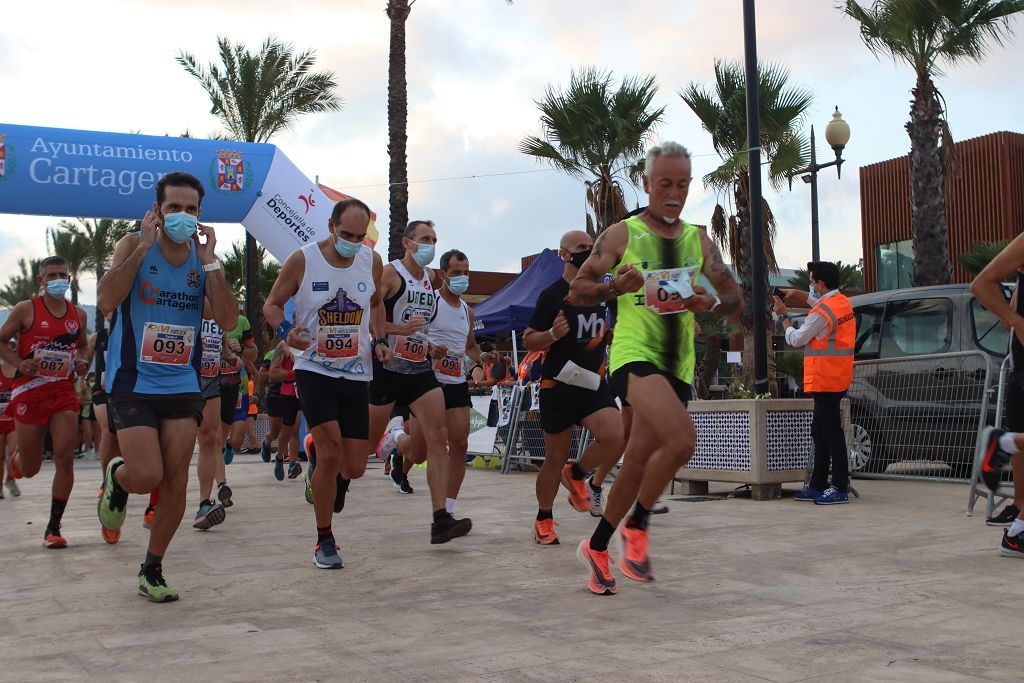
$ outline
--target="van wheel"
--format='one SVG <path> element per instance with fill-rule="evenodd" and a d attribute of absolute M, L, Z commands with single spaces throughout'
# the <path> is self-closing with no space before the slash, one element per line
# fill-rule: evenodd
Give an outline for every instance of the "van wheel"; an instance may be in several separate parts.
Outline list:
<path fill-rule="evenodd" d="M 852 424 L 852 441 L 850 446 L 849 463 L 851 472 L 872 471 L 872 462 L 873 446 L 870 434 L 861 426 L 857 424 Z"/>

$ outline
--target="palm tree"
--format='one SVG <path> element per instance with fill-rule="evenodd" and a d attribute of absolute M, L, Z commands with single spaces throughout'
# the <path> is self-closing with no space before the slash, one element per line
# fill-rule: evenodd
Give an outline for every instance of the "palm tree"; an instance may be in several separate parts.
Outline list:
<path fill-rule="evenodd" d="M 544 139 L 531 135 L 520 142 L 519 151 L 549 163 L 552 167 L 586 183 L 587 201 L 593 212 L 596 225 L 591 227 L 588 215 L 588 231 L 596 236 L 619 220 L 627 211 L 620 183 L 626 181 L 637 183 L 642 172 L 645 149 L 654 131 L 662 121 L 665 108 L 652 109 L 651 104 L 657 90 L 654 77 L 626 77 L 616 89 L 611 73 L 587 68 L 572 73 L 568 87 L 562 92 L 548 85 L 542 100 L 535 102 L 540 110 Z"/>
<path fill-rule="evenodd" d="M 245 249 L 243 241 L 234 241 L 231 247 L 231 251 L 220 257 L 224 264 L 225 276 L 236 296 L 240 298 L 245 289 Z M 263 245 L 258 245 L 256 251 L 260 266 L 259 275 L 260 294 L 265 299 L 269 294 L 274 282 L 280 272 L 281 264 L 272 258 L 268 259 L 268 253 Z"/>
<path fill-rule="evenodd" d="M 861 37 L 870 50 L 911 66 L 916 76 L 909 120 L 905 127 L 911 139 L 910 165 L 913 252 L 912 285 L 917 286 L 948 284 L 952 279 L 952 267 L 949 259 L 944 180 L 946 175 L 957 171 L 955 152 L 945 113 L 945 101 L 932 79 L 942 74 L 941 65 L 954 66 L 969 61 L 980 62 L 993 42 L 1000 46 L 1011 33 L 1009 19 L 1024 10 L 1024 0 L 875 0 L 868 9 L 854 0 L 847 0 L 841 9 L 860 24 Z"/>
<path fill-rule="evenodd" d="M 840 280 L 839 289 L 845 290 L 863 291 L 864 279 L 863 281 L 862 260 L 856 265 L 850 264 L 844 264 L 840 261 L 835 262 L 840 271 Z M 788 279 L 788 286 L 802 291 L 808 291 L 810 284 L 808 271 L 804 269 L 796 269 L 793 277 Z"/>
<path fill-rule="evenodd" d="M 976 276 L 1009 244 L 1009 240 L 994 242 L 979 241 L 972 243 L 969 250 L 959 255 L 957 259 L 960 266 L 972 276 Z M 1008 278 L 1013 274 L 1012 270 L 1004 275 L 1004 279 Z"/>
<path fill-rule="evenodd" d="M 27 262 L 23 257 L 18 259 L 19 273 L 9 276 L 8 282 L 0 291 L 0 304 L 11 309 L 18 303 L 30 299 L 39 294 L 39 287 L 36 278 L 40 268 L 41 259 L 32 259 Z"/>
<path fill-rule="evenodd" d="M 715 87 L 713 91 L 693 82 L 680 95 L 712 138 L 713 147 L 722 160 L 721 165 L 703 177 L 704 185 L 732 199 L 733 211 L 729 215 L 720 203 L 715 208 L 710 227 L 711 236 L 730 256 L 745 291 L 745 304 L 742 317 L 743 328 L 749 332 L 753 327 L 753 273 L 750 231 L 745 70 L 741 64 L 715 60 Z M 791 174 L 805 166 L 808 160 L 809 143 L 799 130 L 812 100 L 812 94 L 807 90 L 789 85 L 789 71 L 778 65 L 759 66 L 760 142 L 770 181 L 777 190 L 782 188 Z M 773 245 L 776 229 L 775 218 L 765 201 L 763 205 L 765 258 L 768 272 L 778 273 Z"/>
<path fill-rule="evenodd" d="M 83 271 L 95 273 L 97 283 L 102 279 L 111 264 L 117 243 L 124 236 L 133 230 L 133 223 L 127 220 L 79 218 L 75 221 L 61 220 L 58 225 L 60 229 L 80 235 L 89 248 L 87 256 L 83 264 Z M 95 329 L 99 331 L 104 325 L 102 313 L 96 308 Z"/>
<path fill-rule="evenodd" d="M 80 276 L 86 269 L 91 247 L 84 237 L 77 232 L 60 227 L 51 227 L 46 230 L 51 253 L 62 257 L 66 261 L 70 280 L 71 302 L 77 306 L 80 289 Z"/>
<path fill-rule="evenodd" d="M 267 142 L 274 134 L 292 127 L 299 115 L 341 110 L 342 101 L 334 92 L 336 84 L 333 72 L 313 72 L 316 51 L 295 52 L 294 46 L 271 37 L 266 38 L 258 52 L 250 52 L 242 42 L 233 44 L 227 37 L 218 37 L 220 64 L 212 63 L 205 67 L 201 66 L 192 54 L 181 52 L 175 60 L 201 84 L 211 101 L 211 113 L 218 117 L 226 129 L 228 139 L 247 142 Z M 254 236 L 246 234 L 246 272 L 254 276 L 247 279 L 246 299 L 246 313 L 254 330 L 262 330 L 262 302 L 259 294 L 257 245 Z"/>

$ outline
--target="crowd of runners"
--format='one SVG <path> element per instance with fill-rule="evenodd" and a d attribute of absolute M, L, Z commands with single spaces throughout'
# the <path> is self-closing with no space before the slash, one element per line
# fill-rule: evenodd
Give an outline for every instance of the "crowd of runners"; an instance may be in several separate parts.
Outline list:
<path fill-rule="evenodd" d="M 317 529 L 312 561 L 321 570 L 344 567 L 334 523 L 345 507 L 351 480 L 363 477 L 370 453 L 384 454 L 395 489 L 412 494 L 407 472 L 414 464 L 427 463 L 431 544 L 447 543 L 471 533 L 472 520 L 454 514 L 465 474 L 471 409 L 470 386 L 490 386 L 499 378 L 466 372 L 466 362 L 503 365 L 476 343 L 472 309 L 461 299 L 469 284 L 470 259 L 456 248 L 443 253 L 434 269 L 438 233 L 430 220 L 411 221 L 403 233 L 404 258 L 388 263 L 364 243 L 371 211 L 355 198 L 335 204 L 328 225 L 329 237 L 296 250 L 285 261 L 262 310 L 279 343 L 262 358 L 217 257 L 215 231 L 198 222 L 205 189 L 197 178 L 177 171 L 161 178 L 151 210 L 116 247 L 111 268 L 98 284 L 97 305 L 107 324 L 88 337 L 85 313 L 67 300 L 68 266 L 59 255 L 42 260 L 38 276 L 44 293 L 14 307 L 0 331 L 0 443 L 8 495 L 19 495 L 16 479 L 39 473 L 48 434 L 54 467 L 51 510 L 43 541 L 48 548 L 67 547 L 60 523 L 74 483 L 73 457 L 81 441 L 79 419 L 96 424 L 88 439 L 98 450 L 104 475 L 96 504 L 100 531 L 107 543 L 118 543 L 131 493 L 150 497 L 143 517 L 150 541 L 138 575 L 139 592 L 157 603 L 179 598 L 163 577 L 163 557 L 184 516 L 189 467 L 197 444 L 200 503 L 191 525 L 202 531 L 224 522 L 233 498 L 226 469 L 247 440 L 274 469 L 276 479 L 304 477 Z M 695 366 L 695 313 L 706 311 L 733 318 L 742 310 L 742 295 L 717 247 L 704 231 L 680 219 L 692 177 L 689 153 L 673 142 L 649 150 L 643 181 L 650 205 L 603 232 L 595 242 L 586 232 L 568 231 L 559 242 L 564 274 L 541 294 L 523 341 L 539 365 L 541 419 L 547 455 L 536 481 L 537 512 L 532 535 L 538 545 L 559 544 L 552 506 L 562 485 L 574 510 L 598 517 L 595 531 L 575 546 L 593 593 L 615 593 L 613 566 L 635 582 L 653 581 L 648 524 L 668 483 L 695 451 L 696 431 L 687 409 Z M 253 424 L 259 383 L 264 383 L 271 430 L 258 441 Z M 997 469 L 1017 450 L 1014 438 L 998 433 L 987 460 Z M 578 461 L 568 462 L 572 429 L 583 425 L 595 437 Z M 621 458 L 621 466 L 607 497 L 601 484 Z M 698 272 L 712 282 L 714 294 L 694 284 Z M 299 443 L 300 411 L 310 434 Z M 614 539 L 619 541 L 617 564 L 608 552 Z M 299 452 L 307 453 L 307 471 L 303 473 Z M 1007 535 L 1021 539 L 1016 525 Z"/>

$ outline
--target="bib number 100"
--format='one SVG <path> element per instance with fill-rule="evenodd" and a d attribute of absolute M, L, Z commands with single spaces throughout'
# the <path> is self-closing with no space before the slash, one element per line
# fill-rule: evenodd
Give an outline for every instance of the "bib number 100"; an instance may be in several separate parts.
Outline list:
<path fill-rule="evenodd" d="M 395 355 L 400 358 L 412 362 L 423 362 L 426 358 L 427 348 L 425 339 L 418 337 L 403 337 L 397 338 L 397 346 L 395 351 Z"/>

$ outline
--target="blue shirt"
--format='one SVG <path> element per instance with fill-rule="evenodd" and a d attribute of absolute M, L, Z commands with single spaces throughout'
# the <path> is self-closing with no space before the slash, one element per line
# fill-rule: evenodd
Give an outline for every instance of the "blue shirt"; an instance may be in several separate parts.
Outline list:
<path fill-rule="evenodd" d="M 134 393 L 167 395 L 199 392 L 199 372 L 201 360 L 201 329 L 204 300 L 205 275 L 193 243 L 189 243 L 189 255 L 181 266 L 172 266 L 162 254 L 158 242 L 154 243 L 144 258 L 132 285 L 131 291 L 114 313 L 109 340 L 106 374 L 106 390 L 108 394 Z"/>

